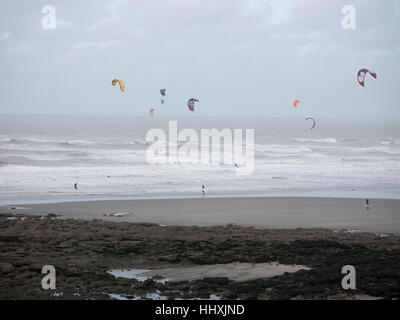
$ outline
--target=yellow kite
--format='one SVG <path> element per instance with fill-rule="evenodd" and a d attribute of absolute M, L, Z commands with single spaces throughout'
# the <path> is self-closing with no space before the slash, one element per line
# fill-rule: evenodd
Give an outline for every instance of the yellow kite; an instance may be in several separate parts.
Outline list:
<path fill-rule="evenodd" d="M 116 86 L 117 81 L 118 82 L 120 86 L 121 91 L 124 92 L 125 90 L 125 85 L 123 81 L 121 80 L 115 79 L 112 81 L 112 85 L 115 86 Z"/>

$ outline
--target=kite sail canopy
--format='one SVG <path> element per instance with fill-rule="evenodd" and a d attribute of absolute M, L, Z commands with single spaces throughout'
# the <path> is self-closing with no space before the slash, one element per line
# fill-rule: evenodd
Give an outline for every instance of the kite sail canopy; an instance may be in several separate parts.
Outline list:
<path fill-rule="evenodd" d="M 315 128 L 316 122 L 313 118 L 309 117 L 304 120 L 312 120 L 313 122 L 313 126 L 310 128 L 311 130 Z"/>
<path fill-rule="evenodd" d="M 195 102 L 199 102 L 199 100 L 192 98 L 190 100 L 189 98 L 188 105 L 189 110 L 194 111 L 194 106 Z"/>
<path fill-rule="evenodd" d="M 112 85 L 115 86 L 116 86 L 117 83 L 119 83 L 120 88 L 123 93 L 125 90 L 125 85 L 123 81 L 122 80 L 114 79 L 112 81 Z"/>
<path fill-rule="evenodd" d="M 297 107 L 298 103 L 302 103 L 301 102 L 300 100 L 295 100 L 294 103 L 294 107 Z"/>
<path fill-rule="evenodd" d="M 166 93 L 166 89 L 160 89 L 160 92 L 163 97 L 164 97 Z M 161 104 L 164 104 L 165 101 L 163 100 L 165 99 L 161 99 Z"/>
<path fill-rule="evenodd" d="M 365 77 L 367 74 L 368 73 L 373 77 L 376 79 L 377 77 L 376 73 L 373 72 L 367 69 L 360 69 L 357 74 L 357 79 L 360 85 L 364 87 L 364 83 Z"/>
<path fill-rule="evenodd" d="M 154 110 L 156 109 L 152 108 L 149 110 L 149 113 L 152 118 L 154 115 Z"/>

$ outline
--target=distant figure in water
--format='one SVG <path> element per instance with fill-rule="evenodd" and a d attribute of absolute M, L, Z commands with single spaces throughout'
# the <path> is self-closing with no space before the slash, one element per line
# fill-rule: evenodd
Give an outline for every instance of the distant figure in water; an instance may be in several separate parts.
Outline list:
<path fill-rule="evenodd" d="M 371 209 L 370 208 L 369 199 L 366 199 L 365 202 L 364 206 L 366 209 L 367 210 Z"/>
<path fill-rule="evenodd" d="M 78 183 L 76 183 L 75 182 L 74 187 L 76 190 L 78 189 L 77 186 Z"/>
<path fill-rule="evenodd" d="M 240 167 L 236 164 L 238 163 L 235 163 L 235 167 L 238 168 Z"/>
<path fill-rule="evenodd" d="M 206 186 L 202 185 L 202 197 L 204 200 L 205 196 L 205 187 Z"/>

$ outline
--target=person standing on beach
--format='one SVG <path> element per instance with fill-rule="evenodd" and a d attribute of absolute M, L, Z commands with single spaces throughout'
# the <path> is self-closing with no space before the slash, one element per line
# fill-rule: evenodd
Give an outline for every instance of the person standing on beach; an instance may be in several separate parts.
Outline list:
<path fill-rule="evenodd" d="M 202 198 L 205 199 L 205 187 L 206 186 L 202 185 Z"/>
<path fill-rule="evenodd" d="M 366 209 L 367 210 L 371 209 L 370 208 L 370 206 L 369 199 L 366 199 L 365 202 L 364 206 Z"/>

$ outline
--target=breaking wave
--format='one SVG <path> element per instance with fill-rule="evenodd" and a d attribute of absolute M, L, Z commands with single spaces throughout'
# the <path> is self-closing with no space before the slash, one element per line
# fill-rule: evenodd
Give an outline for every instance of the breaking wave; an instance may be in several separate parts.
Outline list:
<path fill-rule="evenodd" d="M 294 141 L 303 142 L 323 143 L 338 143 L 338 141 L 334 138 L 331 137 L 329 138 L 316 139 L 310 138 L 295 138 L 293 139 Z"/>

